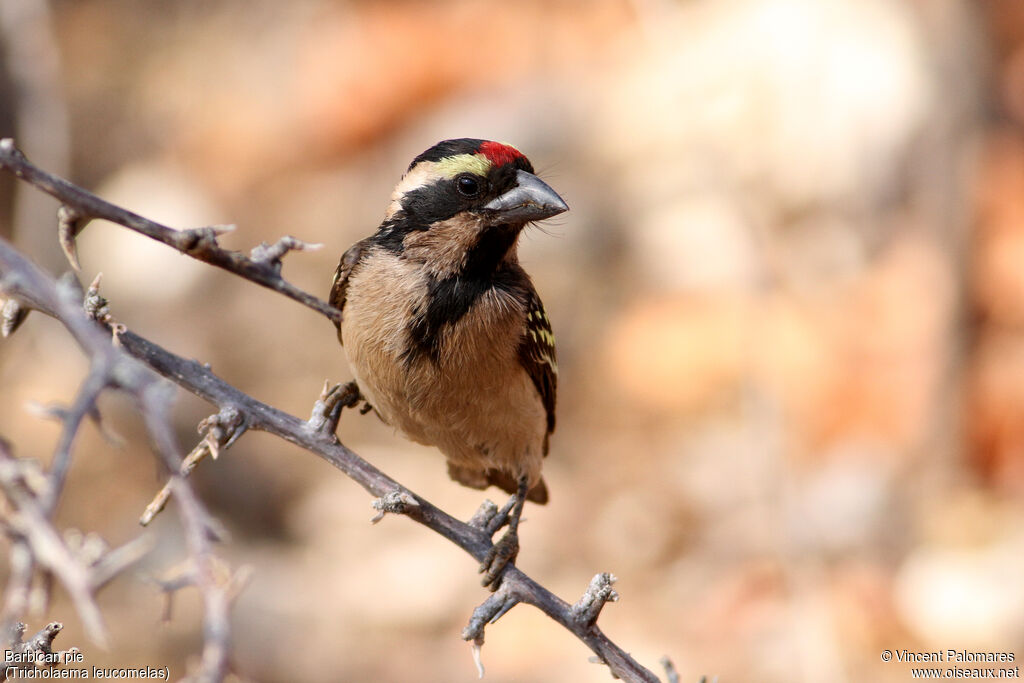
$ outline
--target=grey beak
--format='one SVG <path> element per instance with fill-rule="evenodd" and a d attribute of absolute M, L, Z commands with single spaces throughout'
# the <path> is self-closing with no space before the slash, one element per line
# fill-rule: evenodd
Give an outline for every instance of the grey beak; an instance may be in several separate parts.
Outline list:
<path fill-rule="evenodd" d="M 535 175 L 519 170 L 517 174 L 517 186 L 499 196 L 483 207 L 485 212 L 493 212 L 492 223 L 522 223 L 546 219 L 566 211 L 570 208 L 555 191 Z"/>

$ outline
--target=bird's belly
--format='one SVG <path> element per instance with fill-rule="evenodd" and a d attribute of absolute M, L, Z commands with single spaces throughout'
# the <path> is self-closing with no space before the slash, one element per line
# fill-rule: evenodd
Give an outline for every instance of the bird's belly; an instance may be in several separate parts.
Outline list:
<path fill-rule="evenodd" d="M 516 364 L 503 372 L 469 360 L 458 366 L 439 366 L 429 359 L 418 359 L 404 376 L 375 372 L 354 362 L 357 382 L 370 402 L 385 420 L 408 438 L 419 443 L 438 447 L 454 465 L 482 470 L 496 468 L 512 473 L 539 471 L 542 454 L 545 420 L 543 408 L 528 375 Z"/>
<path fill-rule="evenodd" d="M 474 310 L 467 314 L 467 324 L 447 331 L 439 357 L 422 354 L 409 357 L 408 313 L 399 308 L 418 305 L 414 295 L 397 282 L 382 297 L 353 296 L 351 286 L 342 327 L 343 344 L 361 390 L 383 419 L 412 441 L 438 447 L 454 465 L 482 471 L 495 468 L 514 474 L 529 473 L 531 480 L 539 478 L 547 416 L 539 396 L 518 358 L 518 321 L 515 310 L 507 313 L 508 320 L 494 315 L 477 324 Z"/>

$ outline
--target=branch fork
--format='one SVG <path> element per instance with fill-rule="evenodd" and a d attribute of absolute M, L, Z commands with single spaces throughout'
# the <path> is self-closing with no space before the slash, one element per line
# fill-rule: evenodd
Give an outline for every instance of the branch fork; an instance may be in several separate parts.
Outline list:
<path fill-rule="evenodd" d="M 17 662 L 9 665 L 0 665 L 0 672 L 6 681 L 7 677 L 16 678 L 16 674 L 12 674 L 12 670 L 23 670 L 54 665 L 60 663 L 64 660 L 63 653 L 54 653 L 52 647 L 53 641 L 63 628 L 63 624 L 59 622 L 52 622 L 46 625 L 25 642 L 24 637 L 27 627 L 24 622 L 17 622 L 11 626 L 5 644 L 5 649 L 16 656 Z"/>
<path fill-rule="evenodd" d="M 602 609 L 607 602 L 615 602 L 619 600 L 619 596 L 612 586 L 617 579 L 613 574 L 602 572 L 594 576 L 584 594 L 577 603 L 572 606 L 571 611 L 573 617 L 582 628 L 589 628 L 595 624 Z"/>
<path fill-rule="evenodd" d="M 12 297 L 6 300 L 0 313 L 0 334 L 4 338 L 10 337 L 26 319 L 31 309 L 23 306 L 16 298 Z"/>
<path fill-rule="evenodd" d="M 480 678 L 484 677 L 484 669 L 481 657 L 481 649 L 484 642 L 484 633 L 487 625 L 495 623 L 523 599 L 517 593 L 515 584 L 509 581 L 502 581 L 498 589 L 494 592 L 480 605 L 474 610 L 468 624 L 463 630 L 461 636 L 463 640 L 471 641 L 473 658 Z"/>
<path fill-rule="evenodd" d="M 320 243 L 310 243 L 291 236 L 284 236 L 272 245 L 262 242 L 251 250 L 249 258 L 255 263 L 268 265 L 280 272 L 282 265 L 281 259 L 290 251 L 307 251 L 318 250 L 324 246 Z"/>
<path fill-rule="evenodd" d="M 93 218 L 84 214 L 78 210 L 66 204 L 62 204 L 57 211 L 58 227 L 58 241 L 67 260 L 76 272 L 81 270 L 80 262 L 78 256 L 76 238 Z"/>
<path fill-rule="evenodd" d="M 198 464 L 208 455 L 215 460 L 219 457 L 221 449 L 226 449 L 233 445 L 247 429 L 244 413 L 232 406 L 225 406 L 221 411 L 202 420 L 198 426 L 198 432 L 204 436 L 187 456 L 181 462 L 177 475 L 181 477 L 188 477 Z M 173 483 L 169 480 L 146 507 L 139 521 L 141 526 L 148 526 L 165 507 L 172 494 Z"/>
<path fill-rule="evenodd" d="M 30 551 L 34 562 L 59 578 L 72 600 L 93 640 L 102 644 L 106 644 L 106 632 L 100 611 L 95 601 L 90 568 L 81 562 L 81 557 L 71 550 L 50 522 L 44 502 L 51 483 L 47 479 L 45 487 L 33 481 L 31 461 L 14 458 L 6 449 L 0 449 L 0 487 L 9 505 L 9 510 L 4 515 L 4 525 L 14 541 Z"/>

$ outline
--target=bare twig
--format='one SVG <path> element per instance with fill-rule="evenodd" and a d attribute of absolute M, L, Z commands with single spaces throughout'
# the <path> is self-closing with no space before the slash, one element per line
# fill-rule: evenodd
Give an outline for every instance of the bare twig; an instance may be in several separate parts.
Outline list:
<path fill-rule="evenodd" d="M 37 417 L 56 420 L 62 423 L 66 420 L 69 414 L 69 409 L 59 404 L 42 404 L 36 401 L 27 401 L 26 408 L 29 412 Z M 124 445 L 124 438 L 106 424 L 97 408 L 94 405 L 92 410 L 88 411 L 88 416 L 99 430 L 102 436 L 112 445 L 120 447 Z"/>
<path fill-rule="evenodd" d="M 617 578 L 609 573 L 598 573 L 591 581 L 586 591 L 579 601 L 572 607 L 572 611 L 577 620 L 582 626 L 587 627 L 595 623 L 602 609 L 607 602 L 615 602 L 620 598 L 612 587 Z"/>
<path fill-rule="evenodd" d="M 52 642 L 64 627 L 60 622 L 51 622 L 44 627 L 30 638 L 26 645 L 27 649 L 36 651 L 47 654 L 52 654 Z"/>
<path fill-rule="evenodd" d="M 462 633 L 463 639 L 473 641 L 478 647 L 484 643 L 484 630 L 486 625 L 495 623 L 514 606 L 523 600 L 517 593 L 517 586 L 510 582 L 502 582 L 498 590 L 493 593 L 479 606 L 475 609 L 468 624 Z"/>
<path fill-rule="evenodd" d="M 13 537 L 9 559 L 10 573 L 5 587 L 3 608 L 0 612 L 0 628 L 10 627 L 20 617 L 27 611 L 29 598 L 35 567 L 35 561 L 28 543 L 25 539 Z"/>
<path fill-rule="evenodd" d="M 324 246 L 319 243 L 308 243 L 291 236 L 284 236 L 272 245 L 262 243 L 250 251 L 250 258 L 254 263 L 267 264 L 279 272 L 282 265 L 281 259 L 290 251 L 308 251 L 320 249 Z"/>
<path fill-rule="evenodd" d="M 372 505 L 379 512 L 371 519 L 371 523 L 375 524 L 382 520 L 387 514 L 407 514 L 411 508 L 418 505 L 417 500 L 404 491 L 393 491 L 373 501 Z"/>
<path fill-rule="evenodd" d="M 62 205 L 57 211 L 58 225 L 58 241 L 68 261 L 77 272 L 81 269 L 77 251 L 77 244 L 76 239 L 79 234 L 89 222 L 89 218 L 81 214 L 76 210 L 66 205 Z"/>
<path fill-rule="evenodd" d="M 22 143 L 32 150 L 37 159 L 55 173 L 66 173 L 71 161 L 70 121 L 64 79 L 60 64 L 62 52 L 57 34 L 57 14 L 50 0 L 20 0 L 16 2 L 0 2 L 0 51 L 10 89 L 5 92 L 5 106 L 14 116 L 14 126 Z M 31 254 L 46 268 L 57 267 L 61 255 L 48 232 L 36 229 L 51 215 L 52 207 L 47 198 L 20 186 L 15 193 L 12 220 L 12 239 Z"/>
<path fill-rule="evenodd" d="M 22 463 L 0 450 L 0 487 L 11 504 L 13 511 L 6 520 L 10 532 L 23 541 L 32 554 L 34 560 L 58 577 L 67 590 L 92 638 L 102 644 L 106 642 L 106 632 L 99 609 L 94 600 L 90 572 L 71 552 L 49 522 L 48 515 L 39 493 L 33 489 Z"/>
<path fill-rule="evenodd" d="M 70 465 L 72 444 L 80 426 L 86 415 L 95 410 L 95 403 L 99 395 L 108 383 L 109 368 L 102 364 L 94 364 L 81 386 L 71 407 L 64 418 L 61 436 L 51 466 L 51 475 L 52 484 L 43 500 L 47 515 L 51 514 L 55 508 Z"/>
<path fill-rule="evenodd" d="M 216 683 L 223 680 L 228 671 L 230 634 L 229 617 L 230 600 L 226 583 L 218 581 L 210 544 L 210 535 L 215 526 L 191 488 L 180 474 L 171 475 L 171 490 L 178 503 L 179 513 L 196 573 L 196 585 L 200 592 L 204 607 L 204 644 L 199 672 L 190 678 L 198 683 Z M 167 413 L 169 404 L 160 386 L 150 383 L 139 396 L 146 427 L 158 451 L 171 473 L 180 467 L 182 460 Z"/>
<path fill-rule="evenodd" d="M 497 590 L 490 595 L 484 602 L 474 610 L 469 622 L 462 634 L 463 639 L 471 642 L 473 659 L 478 671 L 479 677 L 483 678 L 484 672 L 481 655 L 481 649 L 484 642 L 484 630 L 486 625 L 495 623 L 505 614 L 521 601 L 517 591 L 517 586 L 507 581 L 503 581 Z"/>
<path fill-rule="evenodd" d="M 221 450 L 230 447 L 246 430 L 244 416 L 231 406 L 227 406 L 218 413 L 201 421 L 198 427 L 199 432 L 206 434 L 187 456 L 182 460 L 179 470 L 180 477 L 188 477 L 198 464 L 208 455 L 214 459 L 218 457 Z M 147 526 L 163 510 L 171 496 L 172 482 L 168 481 L 147 506 L 140 518 L 140 525 Z"/>
<path fill-rule="evenodd" d="M 311 248 L 295 238 L 286 237 L 271 247 L 257 247 L 252 257 L 220 247 L 217 240 L 218 235 L 228 231 L 222 227 L 204 227 L 185 230 L 175 230 L 110 203 L 64 179 L 44 171 L 28 161 L 10 138 L 0 139 L 0 166 L 43 191 L 62 201 L 73 218 L 62 232 L 62 245 L 74 265 L 78 262 L 70 242 L 76 232 L 81 230 L 80 222 L 89 219 L 103 219 L 123 226 L 167 245 L 186 255 L 236 274 L 246 279 L 278 292 L 315 310 L 332 320 L 341 321 L 341 312 L 320 299 L 307 293 L 284 280 L 280 275 L 280 257 L 290 249 Z"/>
<path fill-rule="evenodd" d="M 152 550 L 152 540 L 148 537 L 138 537 L 115 549 L 106 552 L 91 565 L 91 585 L 93 592 L 97 592 L 126 570 L 135 565 Z"/>
<path fill-rule="evenodd" d="M 667 683 L 679 683 L 679 675 L 673 663 L 669 657 L 666 656 L 661 658 L 660 662 L 665 670 L 666 674 Z"/>
<path fill-rule="evenodd" d="M 168 418 L 169 395 L 166 386 L 149 370 L 111 343 L 111 338 L 101 325 L 89 317 L 83 309 L 63 296 L 56 283 L 18 253 L 4 240 L 0 239 L 0 289 L 10 296 L 16 296 L 31 307 L 56 317 L 90 356 L 91 366 L 103 378 L 103 385 L 117 388 L 135 397 L 153 442 L 172 476 L 171 491 L 179 502 L 179 510 L 192 560 L 196 566 L 196 583 L 204 602 L 204 648 L 200 670 L 194 678 L 199 681 L 222 681 L 228 669 L 229 626 L 228 621 L 229 598 L 225 585 L 216 581 L 211 565 L 210 533 L 216 526 L 178 472 L 181 460 Z M 93 638 L 103 643 L 104 636 L 98 610 L 92 600 L 92 582 L 88 572 L 77 571 L 81 566 L 65 549 L 49 520 L 46 507 L 33 501 L 13 477 L 15 471 L 9 462 L 0 462 L 0 473 L 11 472 L 11 477 L 0 479 L 5 491 L 23 521 L 18 525 L 19 516 L 7 521 L 25 542 L 35 561 L 58 576 L 67 589 Z M 49 487 L 59 488 L 56 463 L 47 480 Z"/>
<path fill-rule="evenodd" d="M 13 334 L 26 318 L 30 309 L 23 307 L 14 297 L 6 300 L 0 313 L 0 336 L 5 338 Z"/>
<path fill-rule="evenodd" d="M 193 562 L 185 561 L 165 572 L 163 576 L 149 576 L 145 578 L 158 587 L 165 597 L 165 607 L 163 617 L 163 622 L 170 622 L 172 618 L 174 596 L 182 589 L 196 585 L 196 574 Z"/>
<path fill-rule="evenodd" d="M 25 642 L 24 637 L 27 627 L 24 622 L 17 622 L 8 629 L 3 640 L 3 646 L 5 651 L 4 664 L 0 664 L 0 680 L 19 677 L 13 671 L 18 670 L 30 671 L 40 667 L 48 667 L 63 662 L 65 653 L 53 653 L 52 642 L 64 627 L 60 622 L 51 622 L 43 627 Z"/>

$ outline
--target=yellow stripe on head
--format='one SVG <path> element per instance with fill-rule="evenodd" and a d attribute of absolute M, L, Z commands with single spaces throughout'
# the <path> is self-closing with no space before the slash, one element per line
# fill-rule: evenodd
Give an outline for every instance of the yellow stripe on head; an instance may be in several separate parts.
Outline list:
<path fill-rule="evenodd" d="M 469 173 L 483 177 L 487 175 L 491 167 L 491 162 L 484 156 L 480 154 L 459 154 L 441 159 L 435 163 L 435 169 L 441 175 L 447 178 L 452 178 L 461 173 Z"/>
<path fill-rule="evenodd" d="M 402 198 L 408 193 L 421 187 L 429 185 L 441 179 L 451 179 L 462 173 L 469 173 L 484 177 L 489 173 L 492 167 L 492 162 L 482 154 L 472 154 L 466 153 L 453 155 L 434 161 L 421 161 L 409 169 L 397 186 L 391 196 L 391 203 L 385 215 L 385 219 L 390 219 L 401 207 Z"/>

